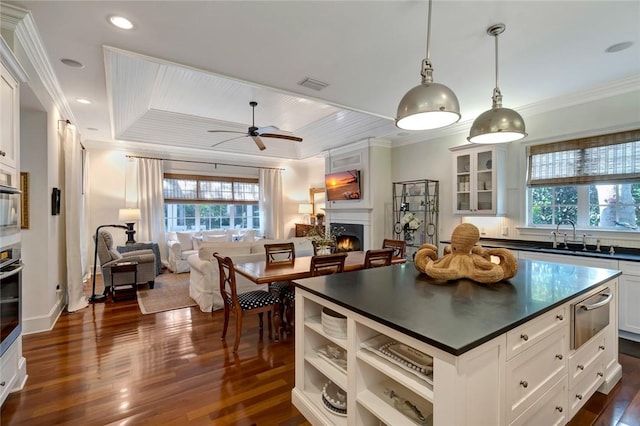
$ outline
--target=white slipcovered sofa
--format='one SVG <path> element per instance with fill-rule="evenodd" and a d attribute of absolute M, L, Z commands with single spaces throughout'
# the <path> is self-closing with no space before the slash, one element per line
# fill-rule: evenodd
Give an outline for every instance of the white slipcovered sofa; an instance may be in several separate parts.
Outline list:
<path fill-rule="evenodd" d="M 282 242 L 294 242 L 296 257 L 313 255 L 313 245 L 309 239 L 302 237 L 298 237 L 287 240 L 273 240 L 263 239 L 252 242 L 203 242 L 197 252 L 188 257 L 188 263 L 190 267 L 190 281 L 189 292 L 192 299 L 197 302 L 201 310 L 205 312 L 223 308 L 223 304 L 219 289 L 219 271 L 217 261 L 213 256 L 215 252 L 231 258 L 235 264 L 263 260 L 265 256 L 264 244 Z M 236 283 L 238 292 L 241 293 L 258 289 L 267 289 L 267 284 L 258 285 L 236 273 Z"/>
<path fill-rule="evenodd" d="M 204 242 L 255 242 L 255 230 L 239 229 L 232 229 L 226 230 L 222 229 L 220 230 L 194 231 L 176 232 L 169 232 L 167 245 L 168 247 L 168 269 L 175 273 L 180 273 L 189 272 L 190 268 L 187 260 L 189 256 L 198 252 L 200 244 Z"/>

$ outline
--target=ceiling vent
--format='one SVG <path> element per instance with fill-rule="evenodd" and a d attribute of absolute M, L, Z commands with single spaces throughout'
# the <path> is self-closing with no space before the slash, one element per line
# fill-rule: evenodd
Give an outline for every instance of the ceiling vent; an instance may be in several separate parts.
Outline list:
<path fill-rule="evenodd" d="M 298 83 L 300 85 L 314 90 L 319 91 L 327 87 L 328 85 L 329 84 L 316 80 L 307 77 L 305 79 Z"/>

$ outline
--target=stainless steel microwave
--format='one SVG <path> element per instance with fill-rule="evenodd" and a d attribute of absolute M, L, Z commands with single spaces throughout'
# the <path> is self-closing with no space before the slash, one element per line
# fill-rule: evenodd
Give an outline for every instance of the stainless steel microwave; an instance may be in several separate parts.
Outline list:
<path fill-rule="evenodd" d="M 21 191 L 18 189 L 10 186 L 0 185 L 0 236 L 6 236 L 18 233 L 20 232 L 20 197 Z"/>

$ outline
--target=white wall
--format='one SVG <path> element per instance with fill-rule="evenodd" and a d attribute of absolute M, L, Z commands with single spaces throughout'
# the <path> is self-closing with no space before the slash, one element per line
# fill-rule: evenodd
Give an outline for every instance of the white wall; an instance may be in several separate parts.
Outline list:
<path fill-rule="evenodd" d="M 482 237 L 540 240 L 548 238 L 549 229 L 534 230 L 526 227 L 525 197 L 526 146 L 534 144 L 552 142 L 637 128 L 640 124 L 640 90 L 638 90 L 530 116 L 524 116 L 529 136 L 523 140 L 508 144 L 507 165 L 507 217 L 466 217 L 454 216 L 452 212 L 452 183 L 451 158 L 450 147 L 468 144 L 464 133 L 399 147 L 392 150 L 392 175 L 394 181 L 424 178 L 440 180 L 440 240 L 448 240 L 454 228 L 462 221 L 468 221 L 484 229 L 485 233 Z M 602 235 L 602 245 L 615 244 L 625 247 L 640 247 L 640 239 L 636 234 L 607 232 L 590 230 L 589 233 Z M 505 227 L 508 235 L 502 235 Z"/>

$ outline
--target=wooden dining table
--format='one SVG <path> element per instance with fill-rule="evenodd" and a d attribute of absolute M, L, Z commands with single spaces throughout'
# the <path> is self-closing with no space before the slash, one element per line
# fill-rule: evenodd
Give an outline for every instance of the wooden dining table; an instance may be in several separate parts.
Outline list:
<path fill-rule="evenodd" d="M 237 273 L 258 284 L 262 284 L 280 281 L 286 281 L 311 277 L 311 273 L 310 268 L 312 256 L 305 256 L 301 257 L 296 257 L 293 264 L 279 265 L 267 265 L 266 259 L 258 261 L 235 264 L 234 266 Z M 344 272 L 358 270 L 364 268 L 365 251 L 349 251 L 345 260 Z M 406 259 L 398 257 L 394 257 L 391 264 L 398 264 L 405 263 Z"/>

